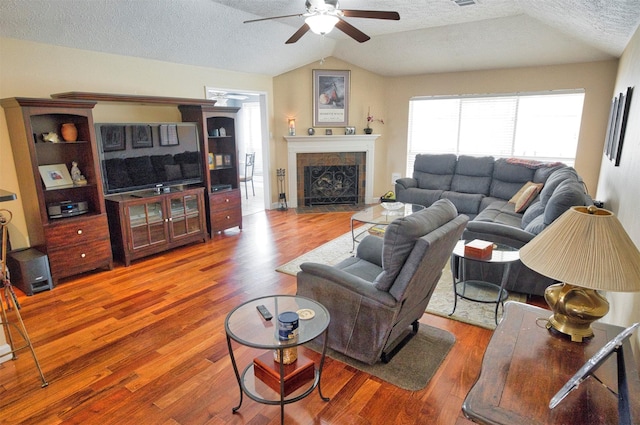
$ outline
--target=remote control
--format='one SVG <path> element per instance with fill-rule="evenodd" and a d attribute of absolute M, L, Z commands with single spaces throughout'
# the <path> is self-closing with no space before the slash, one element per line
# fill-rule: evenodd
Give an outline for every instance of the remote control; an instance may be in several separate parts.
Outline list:
<path fill-rule="evenodd" d="M 272 318 L 273 317 L 267 308 L 263 305 L 259 305 L 256 307 L 259 312 L 266 321 L 270 321 Z"/>

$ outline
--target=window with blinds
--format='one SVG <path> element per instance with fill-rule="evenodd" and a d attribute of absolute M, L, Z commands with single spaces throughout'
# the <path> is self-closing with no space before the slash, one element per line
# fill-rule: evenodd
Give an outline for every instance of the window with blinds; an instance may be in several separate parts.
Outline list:
<path fill-rule="evenodd" d="M 584 98 L 584 90 L 571 91 L 504 95 L 442 97 L 423 97 L 411 99 L 409 104 L 407 176 L 412 176 L 415 156 L 419 153 L 452 153 L 459 155 L 506 157 L 515 157 L 545 161 L 560 161 L 572 166 L 575 160 Z"/>

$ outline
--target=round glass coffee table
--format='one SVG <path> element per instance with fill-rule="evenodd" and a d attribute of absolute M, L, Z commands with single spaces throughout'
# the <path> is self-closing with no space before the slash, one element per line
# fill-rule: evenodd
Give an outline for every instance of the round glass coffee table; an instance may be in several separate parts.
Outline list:
<path fill-rule="evenodd" d="M 233 414 L 242 406 L 243 394 L 260 403 L 281 406 L 281 423 L 284 423 L 284 405 L 298 401 L 310 394 L 317 387 L 321 400 L 330 401 L 322 393 L 320 383 L 325 357 L 330 315 L 326 308 L 319 303 L 306 297 L 286 295 L 260 297 L 246 302 L 233 309 L 224 320 L 229 354 L 240 390 L 240 400 L 238 405 L 232 409 Z M 314 340 L 323 334 L 323 348 L 318 366 L 305 364 L 312 367 L 311 380 L 301 384 L 294 391 L 288 391 L 285 387 L 285 376 L 299 376 L 303 366 L 300 355 L 293 364 L 285 365 L 281 362 L 274 366 L 273 356 L 276 351 L 279 359 L 286 359 L 287 353 L 296 347 Z M 278 338 L 278 315 L 282 312 L 300 312 L 297 340 L 281 341 Z M 244 346 L 268 350 L 264 355 L 257 358 L 240 372 L 237 365 L 232 346 L 232 340 Z M 265 364 L 276 371 L 275 388 L 279 377 L 279 392 L 271 388 L 257 376 L 256 364 Z M 267 322 L 257 310 L 258 305 L 264 305 L 274 317 Z M 260 363 L 258 359 L 268 359 Z"/>
<path fill-rule="evenodd" d="M 375 234 L 384 235 L 384 228 L 394 220 L 398 218 L 405 217 L 425 208 L 423 205 L 395 202 L 391 203 L 381 203 L 367 208 L 354 214 L 351 218 L 352 250 L 355 249 L 355 244 L 361 240 L 361 236 L 368 232 Z M 369 224 L 374 224 L 373 228 L 378 232 L 370 232 L 369 228 L 357 234 L 355 233 L 354 222 Z"/>
<path fill-rule="evenodd" d="M 451 267 L 453 278 L 454 302 L 453 310 L 449 315 L 453 315 L 456 309 L 458 297 L 471 301 L 485 303 L 496 303 L 495 318 L 496 326 L 498 323 L 498 310 L 500 305 L 504 306 L 504 302 L 508 297 L 508 291 L 504 289 L 508 280 L 511 264 L 519 260 L 519 250 L 504 244 L 493 244 L 491 257 L 481 258 L 465 254 L 465 246 L 470 240 L 459 240 L 454 248 L 452 255 L 452 262 Z M 478 262 L 504 264 L 502 279 L 500 285 L 489 282 L 478 280 L 465 280 L 465 265 L 466 261 L 474 261 Z M 459 279 L 456 278 L 455 268 L 453 263 L 457 257 L 460 259 L 460 268 Z"/>

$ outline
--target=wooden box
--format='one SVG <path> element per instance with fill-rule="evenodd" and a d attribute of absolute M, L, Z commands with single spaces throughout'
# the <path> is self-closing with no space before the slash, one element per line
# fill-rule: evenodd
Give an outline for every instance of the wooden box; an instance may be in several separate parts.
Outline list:
<path fill-rule="evenodd" d="M 472 241 L 465 244 L 464 251 L 465 257 L 472 257 L 482 259 L 487 259 L 491 258 L 492 254 L 493 246 L 492 242 L 476 239 Z"/>
<path fill-rule="evenodd" d="M 284 365 L 284 395 L 287 396 L 315 377 L 315 367 L 314 362 L 299 351 L 298 356 L 296 361 L 288 365 Z M 254 374 L 256 378 L 261 380 L 276 392 L 280 393 L 280 364 L 274 360 L 274 353 L 270 351 L 254 359 Z"/>

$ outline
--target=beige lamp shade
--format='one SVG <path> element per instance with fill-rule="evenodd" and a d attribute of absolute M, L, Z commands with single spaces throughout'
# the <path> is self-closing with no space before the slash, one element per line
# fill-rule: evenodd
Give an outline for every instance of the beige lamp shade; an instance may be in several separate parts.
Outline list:
<path fill-rule="evenodd" d="M 640 252 L 628 235 L 615 215 L 610 211 L 593 207 L 576 206 L 569 209 L 530 242 L 520 249 L 520 259 L 529 268 L 543 275 L 562 282 L 585 288 L 617 292 L 631 292 L 640 291 Z"/>

